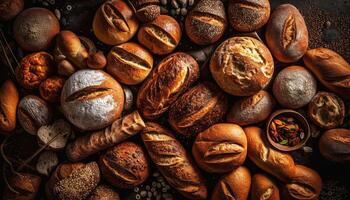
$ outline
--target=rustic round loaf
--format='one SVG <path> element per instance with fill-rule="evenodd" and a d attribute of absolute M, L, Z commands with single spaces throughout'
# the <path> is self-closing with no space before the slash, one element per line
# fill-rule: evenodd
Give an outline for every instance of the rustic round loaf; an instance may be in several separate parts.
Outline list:
<path fill-rule="evenodd" d="M 23 10 L 24 6 L 24 0 L 2 0 L 0 3 L 0 21 L 8 21 L 12 19 Z"/>
<path fill-rule="evenodd" d="M 125 189 L 134 187 L 144 182 L 148 177 L 150 172 L 150 168 L 148 158 L 145 152 L 142 147 L 132 142 L 126 142 L 119 144 L 110 149 L 104 154 L 100 158 L 99 167 L 100 165 L 102 175 L 108 182 L 117 187 Z"/>
<path fill-rule="evenodd" d="M 148 75 L 151 71 L 153 67 L 153 58 L 151 53 L 136 43 L 130 43 L 125 43 L 118 46 L 113 47 L 109 53 L 107 57 L 108 63 L 107 68 L 107 72 L 113 76 L 114 78 L 122 83 L 129 85 L 133 85 L 141 83 Z"/>
<path fill-rule="evenodd" d="M 188 136 L 194 135 L 208 128 L 212 125 L 218 122 L 223 119 L 226 112 L 228 108 L 228 101 L 227 97 L 223 91 L 214 84 L 210 82 L 203 82 L 192 88 L 176 100 L 169 109 L 168 120 L 173 129 L 179 133 Z"/>
<path fill-rule="evenodd" d="M 2 195 L 2 199 L 5 200 L 34 200 L 38 198 L 38 194 L 40 189 L 40 184 L 42 180 L 40 176 L 34 174 L 24 173 L 17 173 L 7 178 L 7 181 L 11 189 L 8 187 L 4 187 L 4 189 Z M 17 191 L 19 193 L 15 193 L 13 190 Z"/>
<path fill-rule="evenodd" d="M 257 93 L 249 97 L 245 97 L 245 98 L 233 103 L 233 105 L 230 110 L 227 116 L 227 121 L 233 123 L 243 126 L 258 123 L 263 121 L 270 115 L 273 110 L 275 104 L 275 100 L 273 98 L 267 91 L 262 90 Z"/>
<path fill-rule="evenodd" d="M 268 21 L 270 16 L 270 5 L 269 0 L 230 0 L 228 8 L 228 15 L 229 21 L 234 29 L 240 32 L 251 32 L 256 30 L 260 28 L 265 25 Z"/>
<path fill-rule="evenodd" d="M 111 45 L 117 45 L 126 42 L 133 37 L 136 33 L 139 25 L 134 12 L 131 6 L 124 0 L 113 0 L 109 1 L 106 1 L 97 11 L 94 17 L 93 22 L 93 31 L 96 37 L 101 41 L 106 44 Z"/>
<path fill-rule="evenodd" d="M 97 186 L 93 193 L 86 199 L 88 200 L 120 200 L 119 194 L 110 187 L 111 186 L 105 185 L 101 185 Z"/>
<path fill-rule="evenodd" d="M 210 70 L 213 77 L 220 87 L 229 94 L 239 96 L 249 96 L 254 94 L 265 88 L 271 79 L 274 71 L 274 65 L 272 55 L 264 44 L 256 39 L 249 37 L 232 37 L 223 42 L 215 51 L 210 61 Z"/>
<path fill-rule="evenodd" d="M 119 83 L 106 73 L 102 71 L 85 69 L 86 70 L 81 70 L 75 73 L 66 81 L 61 94 L 61 103 L 63 111 L 67 119 L 74 125 L 83 130 L 95 130 L 103 128 L 109 125 L 121 116 L 124 104 L 124 95 L 123 90 Z"/>
<path fill-rule="evenodd" d="M 312 74 L 308 70 L 303 67 L 299 66 L 291 66 L 282 70 L 276 77 L 273 84 L 273 93 L 279 104 L 287 108 L 297 109 L 302 107 L 308 104 L 317 92 L 317 84 L 316 80 Z"/>
<path fill-rule="evenodd" d="M 350 130 L 348 129 L 338 128 L 336 129 L 332 129 L 327 131 L 323 133 L 319 141 L 319 149 L 322 155 L 328 160 L 335 162 L 345 163 L 350 162 Z"/>
<path fill-rule="evenodd" d="M 185 23 L 185 29 L 188 36 L 191 40 L 197 44 L 202 45 L 206 45 L 214 43 L 223 35 L 227 25 L 226 15 L 224 5 L 222 1 L 212 0 L 200 0 L 195 6 L 189 13 L 186 18 Z"/>
<path fill-rule="evenodd" d="M 153 53 L 159 55 L 165 55 L 170 53 L 176 48 L 179 43 L 181 39 L 182 32 L 179 23 L 175 19 L 167 15 L 160 15 L 154 20 L 148 23 L 143 25 L 140 29 L 138 33 L 138 40 L 141 44 L 147 48 Z"/>
<path fill-rule="evenodd" d="M 226 123 L 220 123 L 212 126 L 203 132 L 198 134 L 192 148 L 192 153 L 196 161 L 200 168 L 210 173 L 224 173 L 229 172 L 241 165 L 242 165 L 245 160 L 247 153 L 247 140 L 245 134 L 243 130 L 240 126 L 234 124 Z"/>
<path fill-rule="evenodd" d="M 136 15 L 138 19 L 139 20 L 143 22 L 148 22 L 152 21 L 158 17 L 161 13 L 160 2 L 159 0 L 129 0 L 131 4 L 132 4 L 135 11 Z"/>

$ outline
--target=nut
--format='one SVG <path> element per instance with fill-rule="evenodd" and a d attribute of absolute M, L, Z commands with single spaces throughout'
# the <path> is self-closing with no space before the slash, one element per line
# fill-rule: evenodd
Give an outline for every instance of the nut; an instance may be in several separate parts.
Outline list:
<path fill-rule="evenodd" d="M 40 92 L 40 96 L 45 100 L 52 103 L 55 103 L 60 101 L 60 97 L 63 86 L 65 82 L 65 79 L 61 77 L 55 76 L 51 77 L 50 77 L 41 83 L 40 86 L 39 90 Z"/>

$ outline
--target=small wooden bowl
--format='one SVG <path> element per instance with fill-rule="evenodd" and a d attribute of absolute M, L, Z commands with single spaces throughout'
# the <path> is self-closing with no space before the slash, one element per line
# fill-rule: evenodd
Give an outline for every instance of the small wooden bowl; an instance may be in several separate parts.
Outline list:
<path fill-rule="evenodd" d="M 275 111 L 271 114 L 267 121 L 266 132 L 269 143 L 276 148 L 282 151 L 293 151 L 298 149 L 304 146 L 307 141 L 310 137 L 310 127 L 308 122 L 305 117 L 301 114 L 293 110 L 287 109 L 283 109 Z M 304 131 L 305 135 L 304 139 L 297 145 L 295 146 L 288 146 L 277 143 L 272 139 L 269 132 L 271 123 L 276 117 L 281 115 L 292 117 L 297 120 L 302 127 Z"/>

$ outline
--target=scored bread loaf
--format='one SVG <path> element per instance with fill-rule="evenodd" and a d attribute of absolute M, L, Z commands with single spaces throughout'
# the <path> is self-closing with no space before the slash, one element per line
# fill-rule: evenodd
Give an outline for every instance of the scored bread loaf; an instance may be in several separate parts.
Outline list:
<path fill-rule="evenodd" d="M 248 149 L 248 154 L 249 159 L 253 161 L 257 166 L 269 173 L 273 175 L 282 181 L 286 181 L 295 174 L 295 166 L 293 158 L 288 154 L 277 150 L 272 148 L 269 144 L 266 138 L 265 134 L 263 130 L 257 127 L 248 127 L 243 129 L 247 137 Z"/>
<path fill-rule="evenodd" d="M 204 180 L 197 167 L 193 163 L 189 155 L 179 141 L 177 141 L 170 131 L 164 128 L 158 124 L 149 122 L 146 126 L 142 133 L 142 139 L 150 156 L 152 160 L 168 182 L 169 184 L 187 198 L 195 200 L 207 199 L 207 189 Z"/>
<path fill-rule="evenodd" d="M 94 132 L 89 135 L 85 135 L 76 139 L 74 142 L 68 144 L 66 150 L 66 154 L 69 160 L 74 161 L 78 161 L 83 159 L 87 157 L 121 142 L 134 135 L 141 131 L 145 126 L 144 122 L 138 112 L 136 111 L 132 113 L 125 116 L 124 118 L 116 120 L 112 125 L 102 130 Z"/>
<path fill-rule="evenodd" d="M 251 193 L 251 200 L 279 200 L 280 196 L 278 187 L 271 177 L 261 173 L 257 173 L 259 174 L 255 174 L 252 178 Z"/>

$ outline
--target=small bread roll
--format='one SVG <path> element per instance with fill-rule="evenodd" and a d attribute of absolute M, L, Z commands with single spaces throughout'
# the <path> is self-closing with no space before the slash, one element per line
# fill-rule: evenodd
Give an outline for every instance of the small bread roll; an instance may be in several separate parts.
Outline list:
<path fill-rule="evenodd" d="M 264 174 L 255 174 L 252 178 L 251 197 L 250 199 L 253 200 L 279 200 L 280 198 L 279 189 L 275 182 L 272 179 L 272 178 Z"/>
<path fill-rule="evenodd" d="M 51 125 L 43 126 L 38 129 L 37 135 L 39 140 L 39 144 L 44 145 L 48 145 L 47 148 L 53 150 L 59 150 L 64 149 L 67 143 L 69 137 L 72 132 L 72 129 L 70 124 L 64 120 L 60 119 L 56 121 Z"/>
<path fill-rule="evenodd" d="M 212 126 L 203 132 L 199 133 L 193 145 L 192 149 L 192 153 L 198 165 L 204 170 L 210 173 L 222 173 L 229 172 L 241 165 L 242 165 L 245 160 L 247 153 L 247 140 L 245 134 L 243 130 L 240 126 L 234 124 L 224 123 L 220 123 Z"/>
<path fill-rule="evenodd" d="M 339 128 L 337 129 L 332 129 L 327 131 L 323 133 L 319 141 L 319 148 L 320 152 L 327 160 L 335 162 L 344 163 L 350 162 L 350 129 Z"/>
<path fill-rule="evenodd" d="M 42 152 L 38 158 L 36 166 L 36 170 L 41 174 L 48 176 L 51 172 L 59 163 L 58 155 L 55 152 L 51 151 L 44 151 L 43 154 Z"/>
<path fill-rule="evenodd" d="M 17 173 L 18 174 L 14 174 L 8 178 L 8 183 L 14 190 L 19 192 L 20 193 L 16 193 L 9 189 L 9 187 L 5 187 L 2 196 L 2 200 L 35 200 L 38 198 L 38 194 L 40 189 L 41 179 L 41 177 L 33 174 L 25 173 Z"/>
<path fill-rule="evenodd" d="M 87 200 L 120 200 L 119 194 L 110 187 L 111 186 L 105 185 L 100 185 L 96 187 L 96 188 L 91 195 L 91 196 L 88 197 Z"/>
<path fill-rule="evenodd" d="M 238 168 L 223 176 L 216 185 L 213 191 L 212 195 L 211 200 L 247 200 L 248 198 L 250 188 L 251 184 L 251 176 L 250 172 L 247 167 L 242 166 Z"/>
<path fill-rule="evenodd" d="M 1 134 L 8 134 L 16 128 L 16 115 L 17 107 L 19 100 L 19 95 L 18 91 L 14 82 L 10 80 L 6 80 L 1 86 L 0 91 L 0 128 Z"/>

